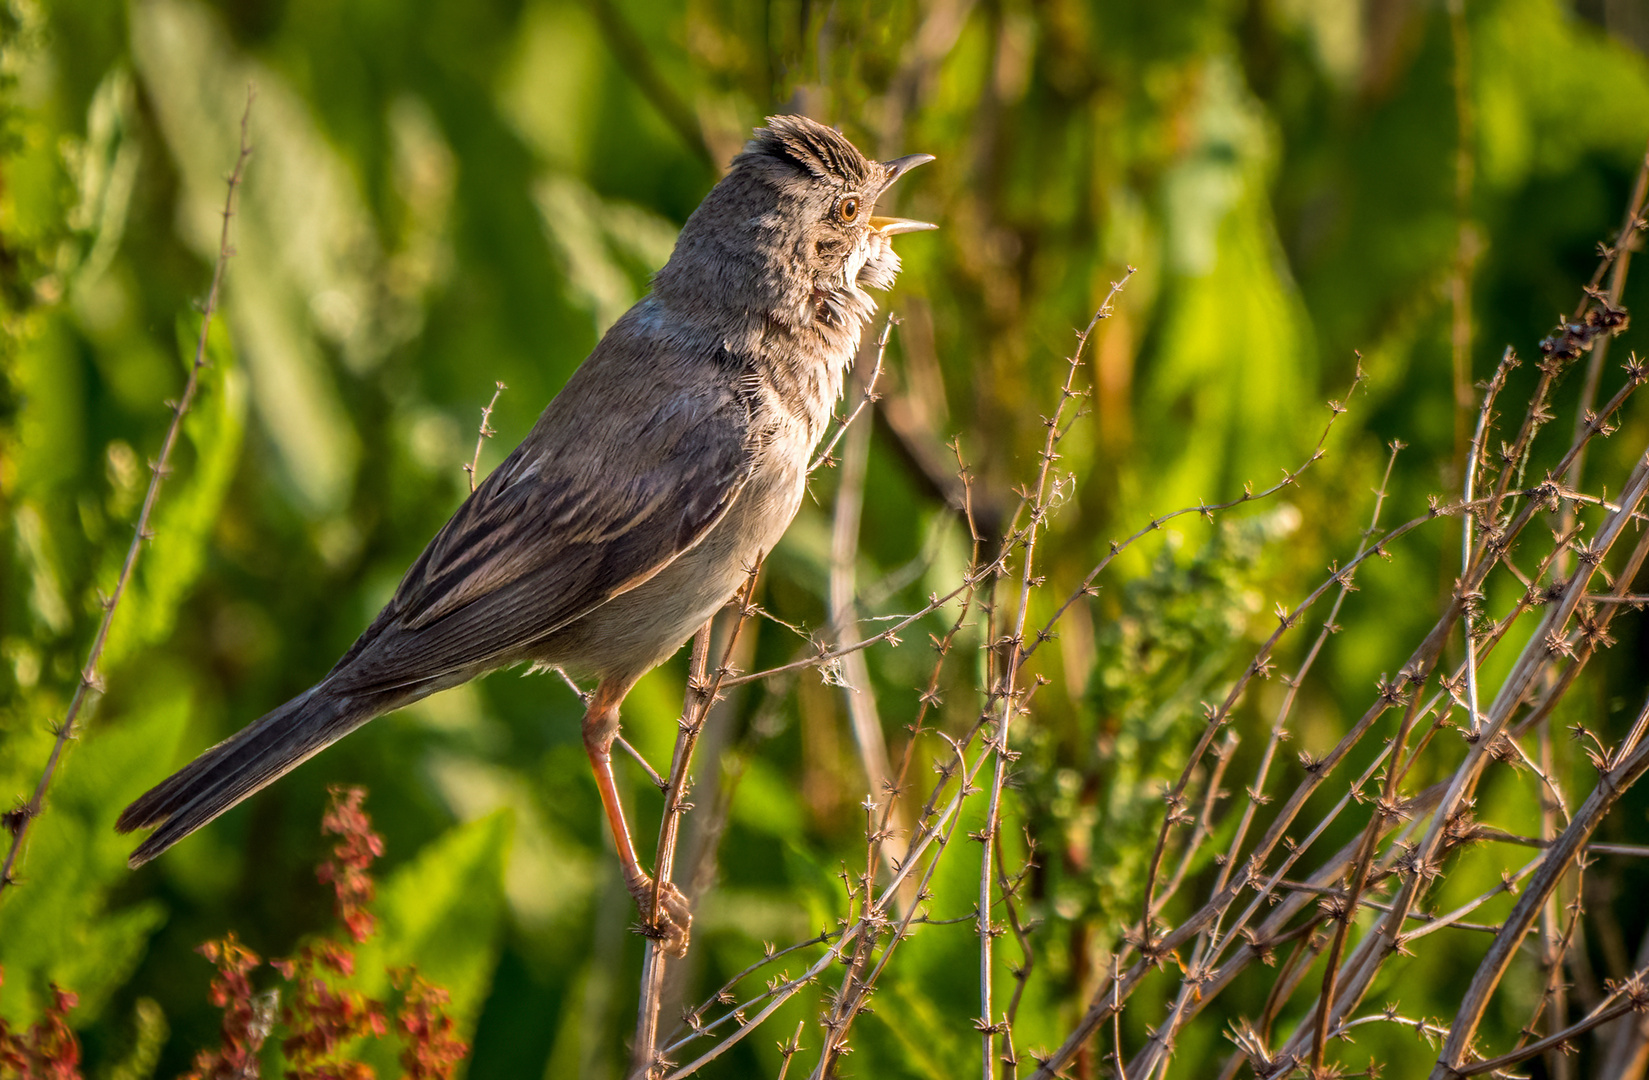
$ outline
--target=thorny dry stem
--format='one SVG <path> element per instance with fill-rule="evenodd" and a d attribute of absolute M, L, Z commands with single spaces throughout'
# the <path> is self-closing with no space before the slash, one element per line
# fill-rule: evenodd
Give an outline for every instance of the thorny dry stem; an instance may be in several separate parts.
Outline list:
<path fill-rule="evenodd" d="M 865 917 L 851 927 L 845 922 L 839 931 L 824 930 L 817 937 L 782 950 L 769 947 L 765 955 L 725 984 L 711 999 L 685 1013 L 689 1034 L 670 1042 L 659 1056 L 667 1057 L 695 1040 L 711 1036 L 731 1022 L 737 1025 L 724 1042 L 670 1076 L 686 1076 L 740 1040 L 816 977 L 854 938 L 883 924 L 888 903 L 912 882 L 910 869 L 932 841 L 942 851 L 954 833 L 960 799 L 953 797 L 936 824 L 943 782 L 921 810 L 922 829 L 902 860 L 889 860 L 893 877 L 877 901 L 864 903 Z M 937 660 L 902 759 L 899 774 L 882 806 L 882 819 L 867 839 L 867 868 L 878 865 L 882 845 L 891 837 L 890 820 L 899 793 L 904 789 L 916 740 L 928 711 L 938 704 L 937 686 L 943 663 L 971 608 L 971 588 L 961 603 L 961 611 L 943 639 L 936 641 Z M 834 941 L 838 942 L 799 979 L 791 980 L 786 974 L 770 982 L 766 991 L 738 1005 L 734 990 L 745 978 L 787 954 Z M 838 998 L 836 1028 L 839 1039 L 845 1039 L 846 1031 L 891 955 L 890 948 L 867 977 L 850 981 L 846 994 Z M 917 914 L 917 904 L 903 912 L 895 942 L 914 925 L 936 921 Z M 914 891 L 919 902 L 927 897 L 926 886 L 938 862 L 931 859 Z M 977 563 L 980 538 L 972 523 L 970 499 L 964 498 L 964 509 L 975 541 L 973 562 Z M 826 1069 L 841 1041 L 821 1047 L 820 1069 Z M 716 1005 L 736 1005 L 708 1024 L 703 1017 Z M 868 898 L 874 883 L 869 871 L 857 887 Z M 964 491 L 972 490 L 956 447 Z M 748 1008 L 763 1007 L 755 1018 L 746 1018 Z M 785 1056 L 785 1070 L 798 1047 Z M 943 773 L 946 780 L 957 771 L 954 766 Z"/>
<path fill-rule="evenodd" d="M 1469 809 L 1469 798 L 1507 721 L 1537 677 L 1560 655 L 1575 656 L 1565 628 L 1584 592 L 1584 580 L 1597 571 L 1620 532 L 1631 519 L 1649 481 L 1649 460 L 1640 461 L 1619 501 L 1623 509 L 1609 515 L 1596 540 L 1586 547 L 1585 570 L 1550 604 L 1489 709 L 1486 726 L 1470 741 L 1465 761 L 1458 768 L 1414 855 L 1415 872 L 1405 882 L 1389 914 L 1367 935 L 1346 967 L 1349 1008 L 1366 988 L 1383 959 L 1395 950 L 1399 937 L 1396 928 L 1416 901 L 1427 880 L 1439 871 L 1443 852 L 1471 837 L 1462 831 L 1460 811 Z M 1512 470 L 1522 471 L 1532 433 L 1542 420 L 1546 395 L 1564 360 L 1572 360 L 1578 351 L 1563 357 L 1559 348 L 1547 347 L 1535 401 L 1510 452 L 1506 454 L 1496 502 L 1504 498 Z M 1495 559 L 1479 559 L 1476 574 L 1457 587 L 1453 610 L 1459 611 L 1465 590 L 1479 588 L 1483 576 L 1493 567 Z M 1417 657 L 1419 664 L 1407 669 L 1414 691 L 1421 687 L 1437 654 L 1434 648 Z M 1468 1028 L 1457 1024 L 1439 1066 L 1460 1050 L 1455 1041 L 1469 1036 Z M 1309 1044 L 1298 1032 L 1286 1049 L 1297 1054 Z M 1429 639 L 1448 629 L 1448 615 Z M 1326 994 L 1319 1011 L 1332 1014 Z"/>
<path fill-rule="evenodd" d="M 1023 538 L 1019 590 L 1011 636 L 1007 640 L 1000 685 L 991 685 L 992 703 L 1000 710 L 985 747 L 995 757 L 984 827 L 976 838 L 981 841 L 978 907 L 981 1018 L 975 1022 L 982 1035 L 982 1073 L 984 1080 L 994 1077 L 994 1035 L 1007 1030 L 996 1018 L 992 1000 L 993 972 L 992 943 L 997 931 L 992 922 L 992 855 L 1001 818 L 1001 795 L 1013 754 L 1008 747 L 1013 718 L 1028 706 L 1016 681 L 1023 659 L 1032 592 L 1039 583 L 1036 573 L 1035 550 L 1040 530 L 1066 494 L 1050 490 L 1065 411 L 1081 393 L 1075 385 L 1086 345 L 1100 322 L 1113 314 L 1115 301 L 1135 271 L 1129 266 L 1121 279 L 1111 284 L 1110 292 L 1078 338 L 1054 412 L 1042 420 L 1047 431 L 1039 460 L 1034 494 L 1029 498 L 1029 522 Z"/>
<path fill-rule="evenodd" d="M 1649 990 L 1645 986 L 1645 980 L 1649 978 L 1649 969 L 1640 969 L 1627 979 L 1612 987 L 1606 999 L 1583 1019 L 1542 1039 L 1491 1059 L 1461 1066 L 1448 1072 L 1450 1076 L 1465 1077 L 1488 1074 L 1501 1075 L 1504 1068 L 1552 1050 L 1566 1051 L 1572 1049 L 1572 1039 L 1614 1019 L 1631 1013 L 1641 1015 L 1649 1011 Z"/>
<path fill-rule="evenodd" d="M 846 434 L 847 442 L 840 465 L 840 479 L 833 509 L 827 604 L 831 637 L 852 639 L 858 636 L 860 606 L 856 599 L 862 511 L 869 463 L 871 430 L 868 424 L 853 424 L 864 408 L 876 400 L 875 387 L 891 330 L 896 321 L 890 314 L 874 347 L 875 364 L 866 381 L 858 407 L 846 418 L 839 418 L 840 427 L 819 458 L 819 465 L 830 460 L 830 449 Z M 860 762 L 865 774 L 870 802 L 891 783 L 888 753 L 865 652 L 859 650 L 842 657 L 842 677 L 838 680 Z M 880 845 L 871 840 L 872 856 Z M 885 859 L 895 857 L 882 848 Z M 873 863 L 866 874 L 875 874 Z"/>
<path fill-rule="evenodd" d="M 90 694 L 103 692 L 104 682 L 99 665 L 117 609 L 132 578 L 143 544 L 155 537 L 149 523 L 163 483 L 170 472 L 170 460 L 187 413 L 198 391 L 200 374 L 207 365 L 210 327 L 218 308 L 227 264 L 235 252 L 230 242 L 230 224 L 234 214 L 235 195 L 244 177 L 244 170 L 252 152 L 249 123 L 256 92 L 250 85 L 241 119 L 239 147 L 234 167 L 227 178 L 218 249 L 209 290 L 201 311 L 201 322 L 193 359 L 182 394 L 171 405 L 171 418 L 158 455 L 150 464 L 150 480 L 114 590 L 102 600 L 102 615 L 63 721 L 56 727 L 53 745 L 34 792 L 26 803 L 4 815 L 4 826 L 13 835 L 0 872 L 0 894 L 17 883 L 15 868 L 30 827 L 43 810 L 46 795 L 69 743 L 75 736 L 77 720 Z"/>
<path fill-rule="evenodd" d="M 651 912 L 659 912 L 662 890 L 672 879 L 682 817 L 693 808 L 688 798 L 693 752 L 731 667 L 731 659 L 744 623 L 754 612 L 751 602 L 761 566 L 760 559 L 747 570 L 746 580 L 733 602 L 734 614 L 719 663 L 713 672 L 707 670 L 714 619 L 707 623 L 695 636 L 683 707 L 668 780 L 664 788 L 664 806 L 655 858 Z M 641 985 L 642 989 L 633 1059 L 634 1076 L 657 1076 L 663 1065 L 655 1051 L 667 956 L 663 934 L 655 927 L 644 928 L 648 938 Z"/>
<path fill-rule="evenodd" d="M 1649 197 L 1649 149 L 1646 149 L 1615 243 L 1618 253 L 1610 268 L 1609 303 L 1616 306 L 1620 303 L 1632 254 L 1641 242 L 1638 220 Z M 1576 410 L 1573 437 L 1578 439 L 1584 428 L 1591 423 L 1591 412 L 1608 355 L 1610 340 L 1606 338 L 1599 341 L 1590 353 Z M 1584 455 L 1578 455 L 1565 476 L 1567 487 L 1580 488 L 1584 467 Z M 1566 510 L 1564 522 L 1568 525 L 1571 512 Z M 1603 279 L 1600 275 L 1594 279 L 1594 285 Z"/>
<path fill-rule="evenodd" d="M 1469 1075 L 1474 1071 L 1461 1063 L 1493 992 L 1505 974 L 1522 941 L 1571 862 L 1580 855 L 1593 830 L 1626 789 L 1649 770 L 1649 741 L 1621 745 L 1609 758 L 1597 785 L 1560 837 L 1543 854 L 1542 865 L 1499 930 L 1459 1008 L 1434 1077 Z M 1645 703 L 1635 728 L 1649 720 L 1649 702 Z"/>
<path fill-rule="evenodd" d="M 871 371 L 864 381 L 860 399 L 851 413 L 846 416 L 836 415 L 833 430 L 807 469 L 810 474 L 836 464 L 833 452 L 841 440 L 863 411 L 880 398 L 877 387 L 892 329 L 899 321 L 897 317 L 890 314 L 884 323 L 883 328 L 875 343 L 874 363 Z"/>
<path fill-rule="evenodd" d="M 473 494 L 477 488 L 480 460 L 486 440 L 496 435 L 496 430 L 490 426 L 490 420 L 500 395 L 508 386 L 499 380 L 495 385 L 495 390 L 488 403 L 483 409 L 474 454 L 471 460 L 462 466 L 466 476 L 470 493 Z"/>

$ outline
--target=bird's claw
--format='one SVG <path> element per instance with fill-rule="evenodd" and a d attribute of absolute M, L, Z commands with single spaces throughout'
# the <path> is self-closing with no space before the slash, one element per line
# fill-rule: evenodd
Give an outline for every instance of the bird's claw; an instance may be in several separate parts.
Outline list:
<path fill-rule="evenodd" d="M 665 953 L 673 958 L 682 958 L 688 951 L 692 914 L 688 899 L 673 883 L 665 882 L 658 889 L 658 911 L 653 911 L 654 881 L 646 875 L 640 875 L 626 884 L 636 901 L 642 915 L 641 934 L 660 942 Z"/>

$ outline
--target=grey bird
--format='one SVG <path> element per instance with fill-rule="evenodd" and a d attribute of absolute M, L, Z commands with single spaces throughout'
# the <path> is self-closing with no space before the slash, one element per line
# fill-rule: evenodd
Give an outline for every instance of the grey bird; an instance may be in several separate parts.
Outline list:
<path fill-rule="evenodd" d="M 900 266 L 890 237 L 934 225 L 872 214 L 876 201 L 902 173 L 933 158 L 922 153 L 884 162 L 868 160 L 838 131 L 803 117 L 775 116 L 758 130 L 686 223 L 651 292 L 614 324 L 519 445 L 460 507 L 411 567 L 388 604 L 321 682 L 214 747 L 134 802 L 117 821 L 120 832 L 155 828 L 129 858 L 138 867 L 372 718 L 489 671 L 523 662 L 563 666 L 596 676 L 582 731 L 629 890 L 638 901 L 645 926 L 678 956 L 686 949 L 691 918 L 686 899 L 671 885 L 660 890 L 660 911 L 652 911 L 653 882 L 638 862 L 613 780 L 610 758 L 622 701 L 639 677 L 669 657 L 737 591 L 752 566 L 775 545 L 800 507 L 812 450 L 825 431 L 873 304 L 865 288 L 889 289 Z"/>

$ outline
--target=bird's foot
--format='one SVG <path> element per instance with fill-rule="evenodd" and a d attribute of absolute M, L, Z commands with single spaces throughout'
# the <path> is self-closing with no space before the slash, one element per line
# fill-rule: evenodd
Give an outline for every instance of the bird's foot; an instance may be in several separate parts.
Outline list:
<path fill-rule="evenodd" d="M 688 949 L 692 919 L 691 908 L 685 895 L 672 883 L 664 882 L 657 892 L 658 902 L 657 910 L 653 911 L 654 893 L 654 880 L 642 873 L 627 882 L 628 889 L 638 904 L 642 917 L 640 934 L 659 941 L 666 954 L 674 958 L 684 957 Z"/>

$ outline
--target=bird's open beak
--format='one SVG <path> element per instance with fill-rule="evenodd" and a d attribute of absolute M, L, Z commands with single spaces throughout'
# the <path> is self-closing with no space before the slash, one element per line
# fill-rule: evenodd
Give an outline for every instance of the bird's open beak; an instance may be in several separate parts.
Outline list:
<path fill-rule="evenodd" d="M 902 233 L 933 230 L 939 227 L 935 224 L 916 220 L 892 217 L 872 216 L 869 221 L 871 228 L 875 231 L 885 236 L 890 236 Z"/>
<path fill-rule="evenodd" d="M 909 219 L 875 216 L 870 219 L 871 228 L 885 236 L 890 236 L 903 233 L 937 229 L 938 225 Z M 912 154 L 882 163 L 887 175 L 884 191 L 909 170 L 936 159 L 931 154 Z"/>
<path fill-rule="evenodd" d="M 913 154 L 881 163 L 887 174 L 886 185 L 890 185 L 906 172 L 915 167 L 935 160 L 934 155 L 924 154 Z"/>

